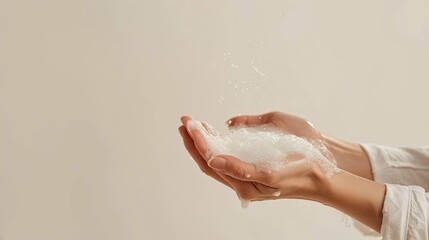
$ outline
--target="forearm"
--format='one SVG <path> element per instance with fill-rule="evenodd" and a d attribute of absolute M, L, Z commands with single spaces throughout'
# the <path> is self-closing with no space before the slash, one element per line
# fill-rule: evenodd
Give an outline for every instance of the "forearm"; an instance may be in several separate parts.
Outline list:
<path fill-rule="evenodd" d="M 337 162 L 338 167 L 348 172 L 353 174 L 370 180 L 374 180 L 369 159 L 367 154 L 363 148 L 358 144 L 344 141 L 340 140 L 324 135 L 323 135 L 326 145 L 328 149 L 334 156 Z"/>
<path fill-rule="evenodd" d="M 378 232 L 380 232 L 381 225 L 383 216 L 382 212 L 386 189 L 385 185 L 354 175 L 345 171 L 336 174 L 330 179 L 324 179 L 316 200 L 341 211 L 368 226 Z"/>

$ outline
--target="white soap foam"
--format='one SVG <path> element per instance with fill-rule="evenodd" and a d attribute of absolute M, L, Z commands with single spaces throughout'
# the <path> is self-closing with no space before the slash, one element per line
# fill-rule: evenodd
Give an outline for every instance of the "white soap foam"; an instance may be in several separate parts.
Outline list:
<path fill-rule="evenodd" d="M 250 127 L 242 126 L 232 128 L 228 131 L 223 133 L 219 133 L 213 130 L 210 125 L 194 120 L 190 120 L 187 124 L 188 130 L 196 129 L 201 133 L 205 140 L 208 147 L 207 158 L 219 155 L 229 155 L 237 157 L 243 161 L 255 164 L 259 170 L 270 173 L 273 171 L 278 171 L 297 158 L 316 162 L 326 177 L 329 178 L 338 171 L 335 160 L 326 158 L 327 149 L 321 140 L 308 140 L 295 135 L 286 133 L 276 128 L 267 126 L 254 126 Z"/>

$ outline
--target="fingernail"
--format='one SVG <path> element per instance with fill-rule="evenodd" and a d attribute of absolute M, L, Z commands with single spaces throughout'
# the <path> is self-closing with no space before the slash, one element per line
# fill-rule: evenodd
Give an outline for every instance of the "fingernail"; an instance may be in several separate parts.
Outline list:
<path fill-rule="evenodd" d="M 223 170 L 224 169 L 226 164 L 226 160 L 224 158 L 216 157 L 214 158 L 213 158 L 208 161 L 208 165 L 212 168 L 219 170 Z"/>

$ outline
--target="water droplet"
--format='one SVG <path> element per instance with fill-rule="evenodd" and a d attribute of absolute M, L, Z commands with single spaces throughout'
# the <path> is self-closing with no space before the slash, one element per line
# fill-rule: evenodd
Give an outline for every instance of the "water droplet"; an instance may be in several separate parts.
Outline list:
<path fill-rule="evenodd" d="M 225 99 L 224 96 L 221 95 L 218 101 L 219 103 L 223 103 Z"/>
<path fill-rule="evenodd" d="M 279 197 L 281 193 L 281 191 L 277 191 L 272 194 L 272 195 L 276 197 Z"/>
<path fill-rule="evenodd" d="M 244 210 L 245 209 L 249 206 L 250 201 L 248 200 L 239 199 L 241 200 L 241 206 Z"/>

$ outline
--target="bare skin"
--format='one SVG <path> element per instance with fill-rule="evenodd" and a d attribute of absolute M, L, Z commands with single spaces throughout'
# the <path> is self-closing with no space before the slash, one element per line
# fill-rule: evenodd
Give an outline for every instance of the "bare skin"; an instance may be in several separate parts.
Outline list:
<path fill-rule="evenodd" d="M 256 126 L 254 125 L 268 124 L 286 132 L 294 134 L 300 137 L 323 140 L 329 150 L 325 154 L 330 157 L 334 156 L 337 161 L 338 167 L 342 169 L 329 180 L 325 177 L 317 164 L 313 162 L 309 163 L 305 160 L 298 160 L 288 165 L 280 171 L 269 174 L 257 170 L 255 165 L 244 162 L 232 156 L 221 155 L 217 156 L 208 156 L 207 146 L 201 134 L 196 130 L 190 132 L 185 128 L 186 124 L 191 118 L 186 116 L 181 119 L 183 125 L 178 128 L 186 148 L 203 172 L 234 190 L 240 199 L 255 201 L 294 198 L 316 201 L 335 208 L 354 218 L 380 233 L 382 218 L 382 211 L 385 193 L 385 185 L 372 181 L 372 175 L 368 157 L 363 149 L 357 144 L 341 141 L 321 134 L 307 121 L 299 117 L 288 114 L 275 112 L 265 114 L 234 117 L 228 121 L 230 126 L 241 125 Z"/>

